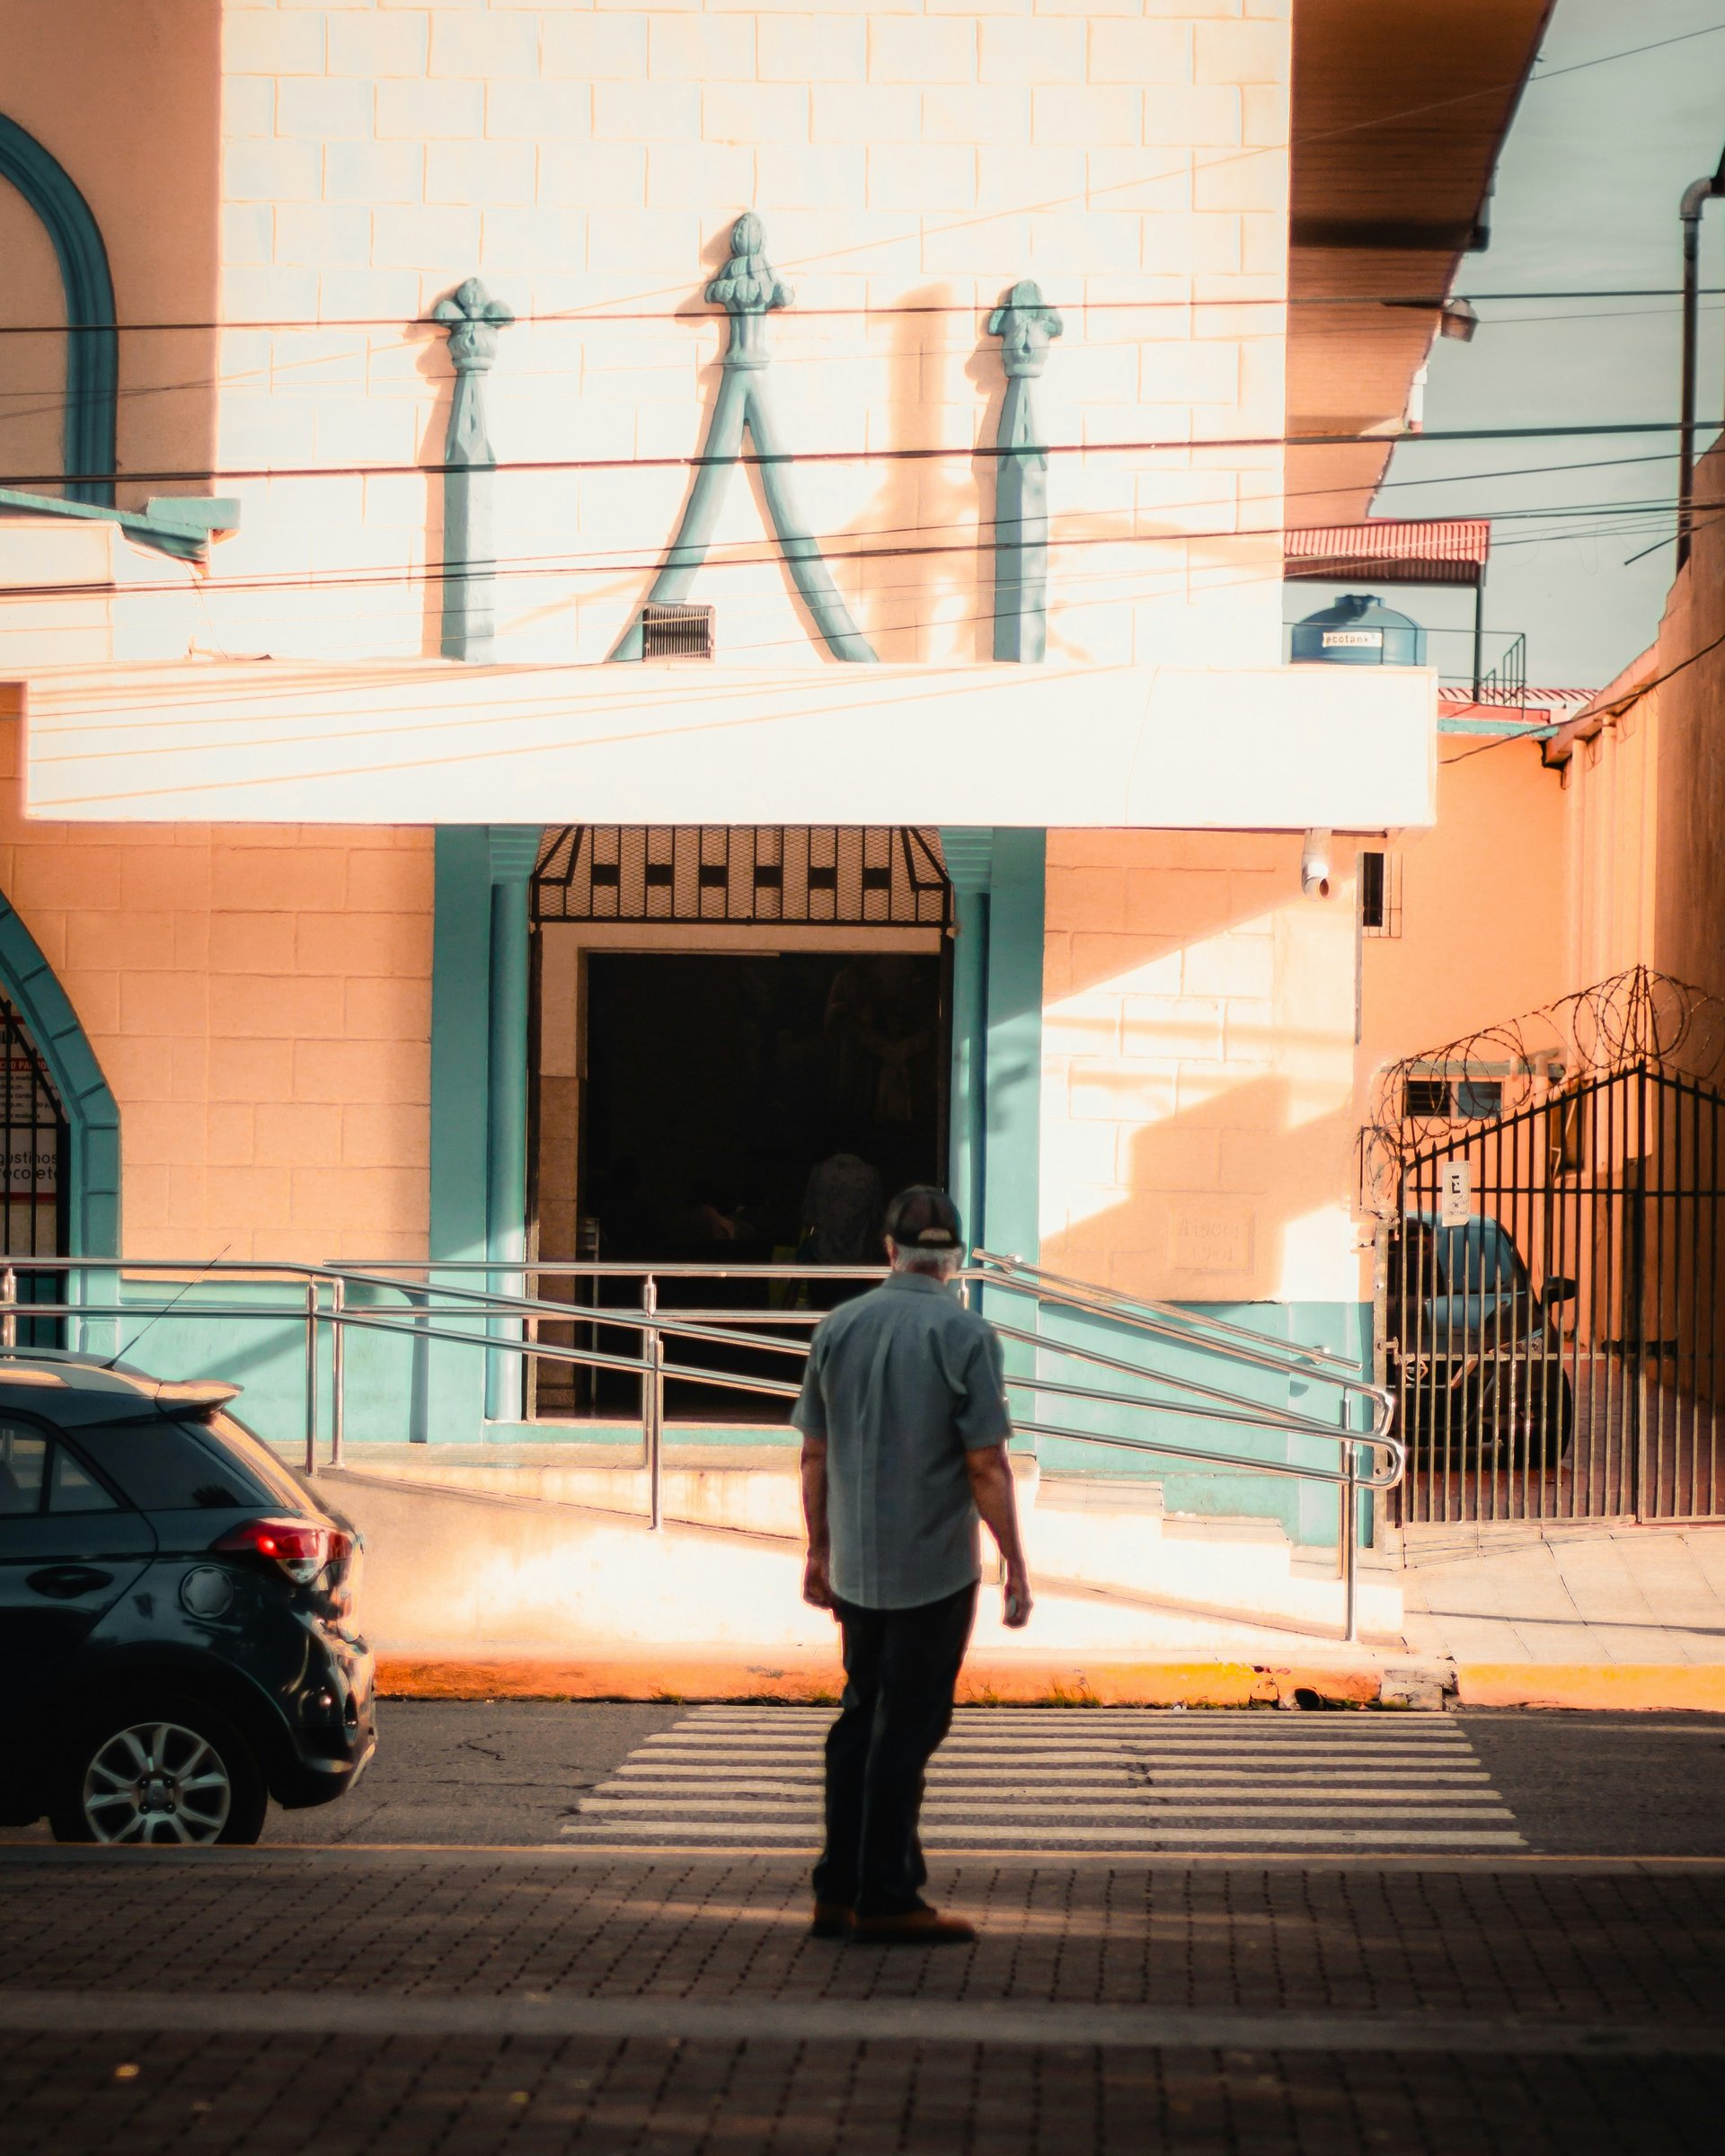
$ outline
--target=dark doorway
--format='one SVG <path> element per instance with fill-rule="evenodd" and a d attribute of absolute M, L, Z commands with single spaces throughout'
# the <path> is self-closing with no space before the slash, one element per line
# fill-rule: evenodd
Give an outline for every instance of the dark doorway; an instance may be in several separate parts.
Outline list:
<path fill-rule="evenodd" d="M 865 950 L 745 954 L 593 952 L 588 956 L 579 1198 L 584 1239 L 600 1259 L 655 1265 L 696 1262 L 754 1267 L 807 1257 L 810 1171 L 837 1152 L 855 1155 L 875 1171 L 884 1197 L 908 1182 L 944 1178 L 947 1032 L 941 956 Z M 786 1301 L 783 1288 L 745 1276 L 730 1282 L 660 1282 L 660 1305 L 747 1310 Z M 667 1403 L 675 1413 L 716 1418 L 761 1413 L 761 1399 L 673 1384 Z M 728 1366 L 710 1348 L 688 1358 L 673 1343 L 670 1356 Z M 773 1375 L 794 1367 L 774 1357 Z M 871 1233 L 866 1261 L 879 1254 Z"/>
<path fill-rule="evenodd" d="M 587 959 L 585 1111 L 579 1165 L 580 1215 L 597 1224 L 605 1258 L 765 1262 L 793 1257 L 807 1224 L 801 1210 L 810 1169 L 841 1144 L 875 1166 L 888 1192 L 911 1180 L 939 1180 L 944 1162 L 941 1081 L 944 1043 L 938 957 L 862 952 L 739 955 L 594 953 Z"/>

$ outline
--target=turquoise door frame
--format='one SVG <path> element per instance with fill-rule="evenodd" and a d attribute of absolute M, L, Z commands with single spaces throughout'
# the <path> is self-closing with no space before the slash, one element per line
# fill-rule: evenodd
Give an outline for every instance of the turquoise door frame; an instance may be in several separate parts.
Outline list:
<path fill-rule="evenodd" d="M 441 1276 L 447 1285 L 475 1286 L 487 1278 L 502 1293 L 517 1292 L 526 1250 L 529 991 L 529 887 L 543 834 L 537 826 L 445 826 L 436 832 L 430 1126 L 429 1257 L 432 1262 L 484 1259 L 496 1268 L 489 1275 L 453 1272 Z M 488 1355 L 448 1342 L 427 1343 L 427 1383 L 416 1388 L 415 1439 L 477 1443 L 487 1420 L 518 1422 L 522 1415 L 523 1359 L 513 1351 Z"/>
<path fill-rule="evenodd" d="M 1010 827 L 946 827 L 942 830 L 942 850 L 955 905 L 949 1179 L 970 1244 L 1036 1261 L 1039 1250 L 1039 1126 L 1047 833 L 1041 829 Z M 997 1318 L 1024 1323 L 1023 1298 L 995 1296 Z M 1033 1350 L 1008 1342 L 1008 1367 L 1029 1372 Z"/>

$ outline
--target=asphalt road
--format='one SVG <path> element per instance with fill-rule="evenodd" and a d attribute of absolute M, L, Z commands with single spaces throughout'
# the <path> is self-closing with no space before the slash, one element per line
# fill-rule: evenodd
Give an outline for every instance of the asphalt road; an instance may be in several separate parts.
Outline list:
<path fill-rule="evenodd" d="M 264 1839 L 271 1844 L 431 1847 L 535 1846 L 559 1843 L 583 1793 L 605 1780 L 647 1736 L 674 1728 L 688 1710 L 679 1707 L 606 1703 L 443 1703 L 385 1701 L 380 1710 L 380 1745 L 370 1772 L 349 1798 L 318 1811 L 270 1814 Z M 1456 1717 L 1531 1851 L 1552 1855 L 1725 1857 L 1725 1721 L 1709 1717 L 1479 1712 Z M 1048 1710 L 1051 1723 L 1076 1732 L 1107 1723 L 1107 1710 Z M 1193 1716 L 1190 1723 L 1270 1720 L 1280 1734 L 1295 1717 Z M 0 1833 L 0 1843 L 46 1844 L 46 1827 Z M 1317 1734 L 1332 1717 L 1299 1717 L 1302 1728 Z"/>
<path fill-rule="evenodd" d="M 383 1701 L 376 1760 L 353 1795 L 320 1811 L 270 1811 L 265 1842 L 397 1848 L 520 1848 L 560 1842 L 583 1791 L 603 1782 L 644 1738 L 678 1725 L 686 1708 L 597 1703 Z M 1480 1713 L 1455 1716 L 1533 1852 L 1577 1856 L 1719 1856 L 1725 1860 L 1725 1721 L 1713 1716 Z M 1047 1710 L 1065 1730 L 1106 1722 L 1106 1710 Z M 0 1843 L 48 1843 L 48 1827 L 0 1831 Z M 1191 1717 L 1239 1727 L 1246 1715 Z"/>
<path fill-rule="evenodd" d="M 318 1812 L 271 1815 L 266 1838 L 273 1842 L 475 1846 L 557 1842 L 583 1791 L 604 1780 L 646 1736 L 676 1727 L 685 1709 L 599 1703 L 385 1703 L 372 1770 L 350 1799 Z M 1483 1713 L 1456 1717 L 1532 1851 L 1554 1854 L 1725 1856 L 1725 1723 L 1714 1718 Z M 1049 1710 L 1063 1730 L 1106 1721 L 1107 1710 Z M 1326 1717 L 1300 1717 L 1314 1731 Z"/>

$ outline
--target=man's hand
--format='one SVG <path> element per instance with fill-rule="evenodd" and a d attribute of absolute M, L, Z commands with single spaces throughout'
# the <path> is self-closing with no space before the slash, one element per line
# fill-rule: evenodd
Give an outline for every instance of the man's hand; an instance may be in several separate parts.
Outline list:
<path fill-rule="evenodd" d="M 965 1459 L 973 1498 L 980 1515 L 997 1545 L 1005 1568 L 1004 1622 L 1010 1629 L 1021 1629 L 1028 1621 L 1032 1603 L 1021 1540 L 1007 1445 L 1002 1444 L 967 1450 Z"/>
<path fill-rule="evenodd" d="M 803 1507 L 808 1536 L 808 1550 L 802 1593 L 805 1603 L 835 1613 L 835 1599 L 829 1574 L 830 1549 L 827 1521 L 827 1447 L 825 1438 L 804 1435 L 801 1458 L 801 1474 Z"/>

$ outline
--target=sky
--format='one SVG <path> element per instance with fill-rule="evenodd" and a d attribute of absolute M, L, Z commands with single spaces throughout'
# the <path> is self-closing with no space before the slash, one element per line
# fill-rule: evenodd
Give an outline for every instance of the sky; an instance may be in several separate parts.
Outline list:
<path fill-rule="evenodd" d="M 1528 301 L 1510 295 L 1679 286 L 1681 267 L 1678 202 L 1689 181 L 1715 171 L 1725 139 L 1725 0 L 1561 0 L 1499 163 L 1489 250 L 1464 257 L 1454 288 L 1474 301 L 1482 321 L 1472 342 L 1439 340 L 1432 353 L 1424 412 L 1426 429 L 1606 424 L 1676 417 L 1681 322 L 1677 297 Z M 1397 449 L 1374 514 L 1402 517 L 1496 515 L 1485 607 L 1487 666 L 1517 632 L 1527 637 L 1527 679 L 1537 685 L 1601 687 L 1651 642 L 1673 570 L 1674 437 L 1605 437 L 1572 440 L 1408 445 Z M 1384 596 L 1431 630 L 1429 658 L 1445 676 L 1460 678 L 1469 665 L 1473 593 L 1415 589 Z M 1725 292 L 1703 297 L 1699 414 L 1717 420 L 1725 398 Z M 1703 216 L 1702 284 L 1725 287 L 1725 199 Z M 1561 75 L 1552 71 L 1701 30 L 1712 33 Z M 1328 601 L 1326 587 L 1288 587 L 1287 619 Z M 1503 512 L 1587 508 L 1575 518 Z M 1668 506 L 1629 514 L 1629 504 Z"/>

